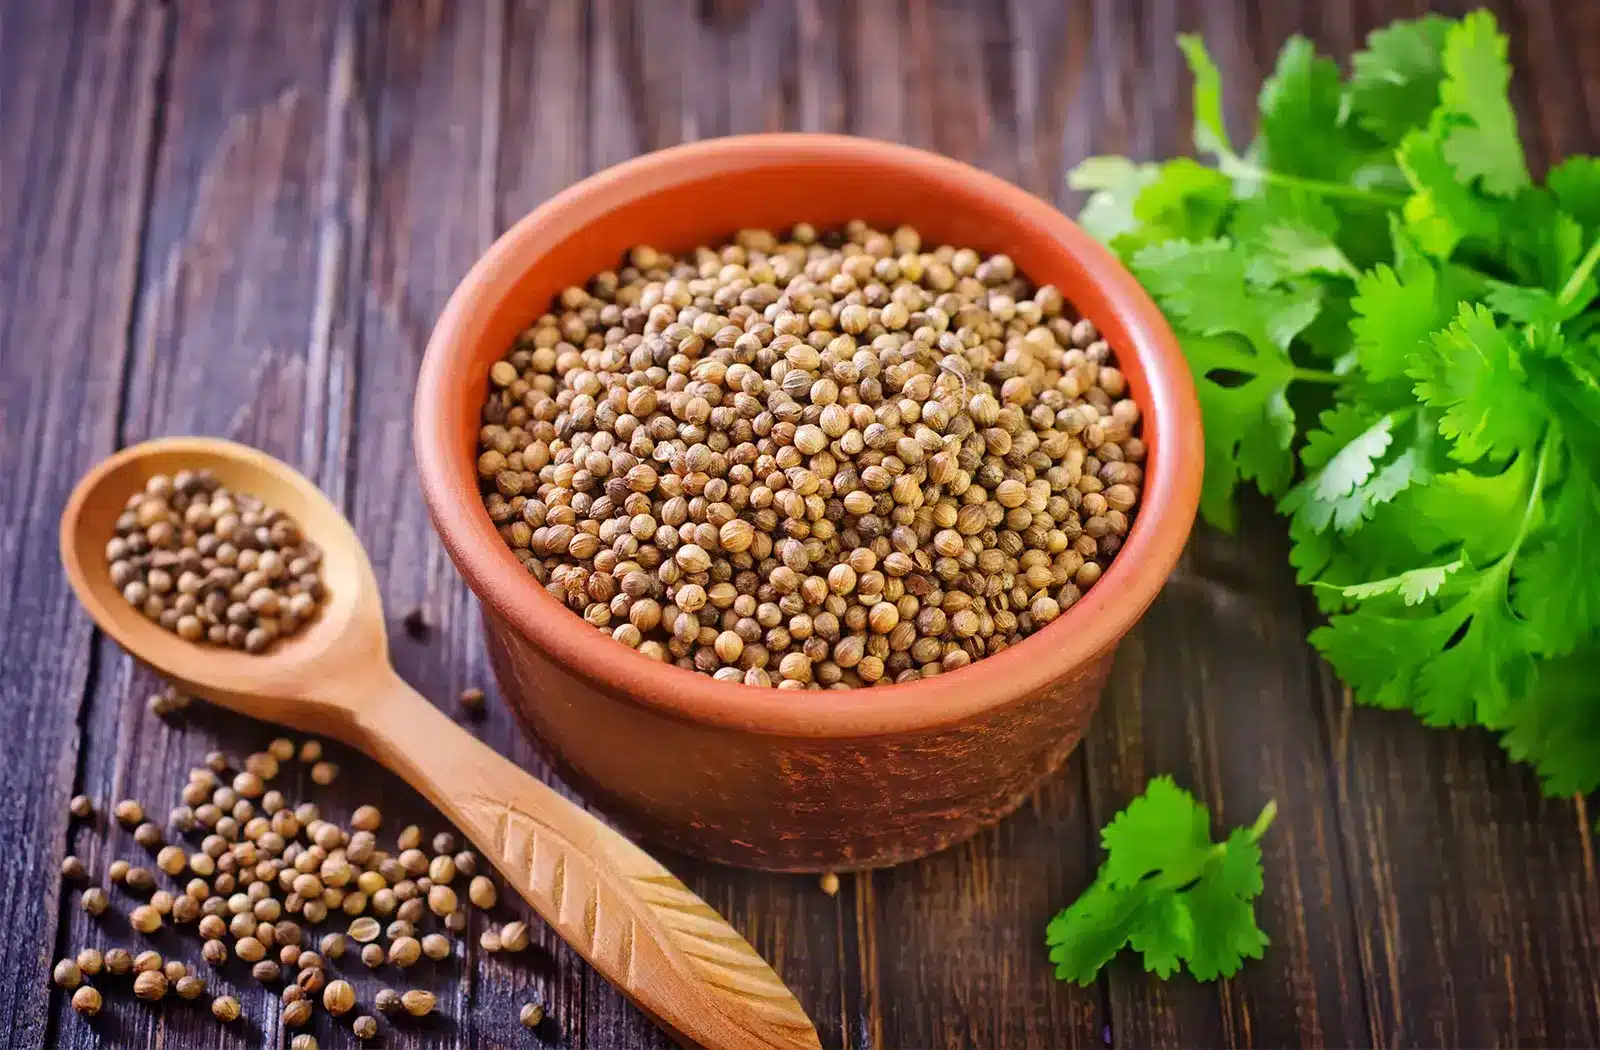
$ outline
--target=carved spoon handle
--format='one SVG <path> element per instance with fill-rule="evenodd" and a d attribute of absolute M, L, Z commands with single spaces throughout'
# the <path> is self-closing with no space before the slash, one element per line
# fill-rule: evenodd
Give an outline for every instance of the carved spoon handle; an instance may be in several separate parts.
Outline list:
<path fill-rule="evenodd" d="M 360 718 L 361 741 L 377 760 L 395 770 L 446 814 L 493 862 L 505 878 L 580 955 L 681 1042 L 714 1050 L 821 1050 L 816 1029 L 785 984 L 744 938 L 707 904 L 645 852 L 453 723 L 391 672 Z"/>

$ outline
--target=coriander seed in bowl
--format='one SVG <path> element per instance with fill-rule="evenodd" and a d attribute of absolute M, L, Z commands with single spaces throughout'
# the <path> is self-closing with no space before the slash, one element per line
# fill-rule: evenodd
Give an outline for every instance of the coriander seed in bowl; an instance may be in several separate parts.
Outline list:
<path fill-rule="evenodd" d="M 834 232 L 742 230 L 731 242 L 678 256 L 636 246 L 619 267 L 566 290 L 490 369 L 476 464 L 484 504 L 501 537 L 525 569 L 574 613 L 644 655 L 732 682 L 792 689 L 844 688 L 912 681 L 962 667 L 1016 644 L 1078 602 L 1120 551 L 1140 501 L 1145 455 L 1139 412 L 1108 343 L 1050 285 L 1034 286 L 1008 256 L 943 245 L 927 248 L 914 228 L 881 231 L 855 221 Z"/>

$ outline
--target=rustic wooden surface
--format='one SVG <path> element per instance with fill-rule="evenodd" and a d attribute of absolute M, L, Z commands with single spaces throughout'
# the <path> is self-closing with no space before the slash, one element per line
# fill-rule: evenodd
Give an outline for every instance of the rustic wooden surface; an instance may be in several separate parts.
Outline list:
<path fill-rule="evenodd" d="M 91 630 L 55 564 L 54 522 L 74 477 L 117 445 L 164 433 L 215 433 L 255 444 L 303 468 L 348 509 L 381 574 L 401 672 L 449 711 L 463 685 L 489 684 L 474 606 L 431 535 L 411 473 L 408 399 L 427 331 L 455 281 L 497 231 L 570 181 L 636 153 L 696 137 L 783 128 L 843 131 L 913 142 L 974 162 L 1070 207 L 1063 172 L 1091 152 L 1157 157 L 1187 148 L 1187 87 L 1172 36 L 1203 29 L 1228 78 L 1230 119 L 1245 128 L 1253 90 L 1285 36 L 1301 31 L 1342 57 L 1375 25 L 1425 9 L 1424 0 L 859 0 L 389 0 L 57 0 L 2 0 L 0 13 L 0 511 L 0 895 L 0 1043 L 17 1047 L 284 1046 L 268 995 L 231 970 L 215 981 L 241 992 L 249 1022 L 224 1030 L 190 1003 L 151 1009 L 119 994 L 92 1026 L 47 988 L 48 961 L 69 948 L 128 942 L 123 899 L 103 921 L 89 921 L 55 873 L 69 848 L 96 870 L 139 851 L 122 829 L 68 827 L 67 798 L 135 796 L 164 811 L 181 771 L 214 746 L 239 754 L 262 745 L 270 727 L 198 708 L 169 724 L 143 710 L 154 681 Z M 765 876 L 669 857 L 667 862 L 747 935 L 791 983 L 831 1049 L 1310 1046 L 1600 1046 L 1600 884 L 1584 813 L 1548 800 L 1482 736 L 1428 732 L 1405 717 L 1352 708 L 1302 641 L 1310 613 L 1289 579 L 1281 530 L 1259 507 L 1237 539 L 1201 529 L 1164 596 L 1125 646 L 1088 742 L 1018 815 L 924 863 L 848 878 L 832 899 L 812 879 Z M 1278 799 L 1260 915 L 1274 942 L 1264 961 L 1217 985 L 1154 981 L 1123 959 L 1091 990 L 1053 982 L 1041 943 L 1044 923 L 1088 882 L 1094 830 L 1156 772 L 1172 772 L 1231 823 Z M 407 975 L 440 993 L 445 1018 L 386 1029 L 382 1046 L 659 1048 L 660 1033 L 545 932 L 542 951 L 513 960 L 477 952 L 474 929 L 457 960 Z M 1525 137 L 1534 159 L 1600 149 L 1600 1 L 1504 0 Z M 396 821 L 438 822 L 409 790 L 358 757 L 343 754 L 344 776 L 323 798 L 335 812 L 374 800 Z M 493 698 L 480 736 L 530 769 L 540 765 Z M 535 1038 L 516 1025 L 516 1007 L 532 993 L 549 1002 L 557 1023 Z M 408 638 L 397 621 L 417 605 L 434 625 L 425 639 Z M 169 934 L 157 946 L 196 961 L 198 944 Z M 356 1045 L 320 1018 L 322 1046 Z"/>

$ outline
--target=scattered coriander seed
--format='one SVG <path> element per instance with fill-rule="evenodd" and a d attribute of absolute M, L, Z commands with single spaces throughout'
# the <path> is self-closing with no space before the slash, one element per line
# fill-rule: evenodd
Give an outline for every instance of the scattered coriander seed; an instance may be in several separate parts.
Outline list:
<path fill-rule="evenodd" d="M 413 824 L 402 829 L 397 838 L 397 848 L 403 851 L 417 849 L 422 843 L 422 833 L 420 828 Z"/>
<path fill-rule="evenodd" d="M 147 1001 L 158 1001 L 165 997 L 168 989 L 168 981 L 165 975 L 159 970 L 149 970 L 138 974 L 134 982 L 134 993 L 139 999 Z"/>
<path fill-rule="evenodd" d="M 63 860 L 61 866 L 61 873 L 63 878 L 69 881 L 81 881 L 87 878 L 87 869 L 81 860 L 74 855 L 67 855 Z"/>
<path fill-rule="evenodd" d="M 55 964 L 52 974 L 54 982 L 60 987 L 67 990 L 76 989 L 82 982 L 82 975 L 78 964 L 72 959 L 62 959 Z"/>
<path fill-rule="evenodd" d="M 402 1008 L 401 998 L 398 992 L 390 988 L 382 988 L 376 994 L 374 1000 L 375 1008 L 386 1014 L 393 1014 Z"/>
<path fill-rule="evenodd" d="M 106 951 L 104 963 L 106 973 L 115 976 L 124 976 L 131 972 L 133 967 L 133 959 L 131 953 L 121 948 L 113 948 Z"/>
<path fill-rule="evenodd" d="M 224 773 L 229 767 L 229 760 L 223 751 L 214 750 L 207 753 L 205 760 L 206 766 L 215 774 Z"/>
<path fill-rule="evenodd" d="M 319 1050 L 319 1043 L 313 1035 L 301 1033 L 293 1038 L 290 1045 L 291 1050 Z"/>
<path fill-rule="evenodd" d="M 169 814 L 169 823 L 173 830 L 181 834 L 185 834 L 193 830 L 195 826 L 195 820 L 192 808 L 187 804 L 174 807 Z"/>
<path fill-rule="evenodd" d="M 120 859 L 111 862 L 107 869 L 107 879 L 114 884 L 120 884 L 125 882 L 131 869 L 129 862 Z"/>
<path fill-rule="evenodd" d="M 820 879 L 820 889 L 828 896 L 834 896 L 839 892 L 840 886 L 840 881 L 838 875 L 833 872 L 825 872 Z"/>
<path fill-rule="evenodd" d="M 237 1019 L 240 1015 L 240 1005 L 234 997 L 227 995 L 221 995 L 212 1000 L 211 1007 L 211 1013 L 216 1020 L 225 1023 L 229 1023 Z"/>
<path fill-rule="evenodd" d="M 185 975 L 176 982 L 175 989 L 178 995 L 185 1000 L 193 1000 L 199 998 L 205 991 L 205 983 L 203 979 L 195 975 Z"/>
<path fill-rule="evenodd" d="M 378 1031 L 378 1024 L 375 1018 L 369 1015 L 361 1015 L 356 1018 L 352 1025 L 352 1031 L 356 1038 L 365 1041 L 376 1038 Z"/>
<path fill-rule="evenodd" d="M 147 821 L 138 825 L 134 831 L 134 839 L 137 844 L 148 851 L 154 851 L 162 845 L 164 838 L 160 828 L 152 822 Z"/>
<path fill-rule="evenodd" d="M 319 967 L 317 968 L 301 968 L 296 976 L 296 985 L 302 989 L 307 996 L 313 995 L 323 988 L 327 981 L 325 971 Z"/>
<path fill-rule="evenodd" d="M 171 876 L 176 876 L 182 873 L 187 866 L 188 860 L 184 850 L 180 846 L 168 845 L 161 848 L 156 856 L 156 864 L 159 869 Z"/>
<path fill-rule="evenodd" d="M 421 938 L 421 948 L 424 955 L 434 961 L 441 961 L 449 957 L 451 950 L 450 940 L 442 934 L 430 933 Z"/>
<path fill-rule="evenodd" d="M 481 933 L 479 939 L 480 946 L 485 952 L 494 953 L 501 951 L 503 947 L 500 932 L 492 928 L 487 928 Z"/>
<path fill-rule="evenodd" d="M 153 970 L 160 970 L 163 966 L 162 956 L 154 950 L 144 950 L 134 957 L 132 967 L 134 973 L 141 973 Z"/>
<path fill-rule="evenodd" d="M 458 900 L 456 892 L 448 886 L 442 885 L 434 885 L 429 889 L 427 898 L 429 909 L 437 916 L 447 916 L 456 910 L 458 906 Z"/>
<path fill-rule="evenodd" d="M 458 874 L 470 878 L 476 876 L 477 870 L 477 857 L 471 850 L 463 850 L 455 854 L 453 859 Z"/>
<path fill-rule="evenodd" d="M 281 966 L 286 968 L 297 967 L 302 951 L 301 946 L 294 944 L 284 944 L 280 947 L 278 960 Z"/>
<path fill-rule="evenodd" d="M 85 794 L 78 794 L 73 797 L 69 803 L 69 811 L 72 816 L 79 819 L 90 819 L 94 814 L 94 805 L 92 799 Z"/>
<path fill-rule="evenodd" d="M 456 875 L 456 871 L 453 859 L 448 853 L 434 856 L 429 863 L 428 876 L 434 884 L 447 884 L 453 881 Z"/>
<path fill-rule="evenodd" d="M 75 961 L 82 974 L 90 977 L 99 975 L 104 967 L 104 956 L 98 949 L 86 948 L 77 953 Z"/>
<path fill-rule="evenodd" d="M 341 1016 L 349 1012 L 355 1006 L 356 996 L 353 986 L 344 980 L 337 980 L 327 984 L 322 995 L 323 1006 L 332 1014 L 336 1016 Z"/>
<path fill-rule="evenodd" d="M 192 698 L 180 692 L 174 686 L 168 685 L 147 697 L 146 704 L 147 710 L 154 716 L 165 717 L 183 712 L 189 707 Z M 199 641 L 202 637 L 201 622 L 197 616 L 180 615 L 171 630 L 190 641 Z M 156 576 L 153 571 L 150 576 Z"/>
<path fill-rule="evenodd" d="M 415 935 L 415 928 L 412 922 L 404 919 L 399 919 L 389 924 L 385 930 L 385 936 L 392 941 L 404 937 L 411 937 Z"/>
<path fill-rule="evenodd" d="M 322 757 L 323 751 L 323 745 L 319 740 L 313 739 L 304 740 L 300 747 L 298 758 L 301 763 L 314 763 Z"/>
<path fill-rule="evenodd" d="M 325 967 L 325 962 L 322 956 L 313 951 L 303 951 L 299 960 L 298 965 L 303 969 L 321 969 Z"/>
<path fill-rule="evenodd" d="M 266 949 L 263 943 L 254 936 L 245 936 L 238 939 L 234 946 L 234 953 L 242 960 L 252 964 L 264 958 Z"/>
<path fill-rule="evenodd" d="M 422 921 L 426 908 L 422 899 L 416 897 L 412 897 L 399 904 L 396 913 L 400 920 L 413 924 Z"/>
<path fill-rule="evenodd" d="M 308 998 L 308 993 L 297 983 L 289 983 L 283 988 L 280 994 L 280 1001 L 285 1005 L 292 1002 Z"/>
<path fill-rule="evenodd" d="M 381 826 L 382 816 L 380 811 L 377 807 L 369 805 L 362 805 L 355 810 L 351 818 L 351 827 L 359 831 L 374 832 Z"/>
<path fill-rule="evenodd" d="M 471 715 L 479 715 L 484 709 L 485 692 L 480 688 L 472 687 L 462 691 L 460 695 L 460 702 L 465 711 Z"/>
<path fill-rule="evenodd" d="M 519 1013 L 519 1022 L 528 1029 L 535 1029 L 543 1023 L 545 1016 L 545 1009 L 542 1003 L 534 1002 L 528 1002 L 521 1007 Z"/>
<path fill-rule="evenodd" d="M 323 936 L 319 943 L 320 953 L 330 959 L 339 959 L 344 956 L 346 945 L 346 938 L 344 934 L 336 932 L 331 932 Z"/>
<path fill-rule="evenodd" d="M 252 976 L 256 981 L 266 984 L 275 983 L 281 978 L 281 966 L 276 962 L 269 959 L 263 959 L 253 965 L 251 970 Z"/>
<path fill-rule="evenodd" d="M 286 762 L 292 760 L 297 752 L 294 742 L 287 738 L 280 737 L 273 740 L 268 747 L 268 752 L 277 762 Z"/>
<path fill-rule="evenodd" d="M 125 799 L 115 804 L 114 811 L 115 818 L 126 827 L 133 828 L 140 824 L 144 818 L 143 808 L 138 801 L 131 799 Z"/>
<path fill-rule="evenodd" d="M 372 942 L 380 935 L 381 929 L 379 922 L 374 918 L 367 916 L 363 916 L 352 921 L 347 929 L 347 934 L 349 938 L 361 944 L 366 944 Z"/>
<path fill-rule="evenodd" d="M 142 934 L 148 935 L 152 934 L 161 928 L 163 924 L 161 913 L 153 906 L 147 904 L 135 907 L 129 914 L 129 922 L 133 929 Z"/>
<path fill-rule="evenodd" d="M 200 905 L 197 899 L 189 894 L 184 894 L 173 899 L 171 907 L 171 915 L 174 923 L 186 925 L 197 921 L 200 916 Z"/>
<path fill-rule="evenodd" d="M 166 960 L 162 966 L 162 972 L 167 977 L 169 984 L 174 983 L 188 974 L 187 966 L 181 960 Z"/>
<path fill-rule="evenodd" d="M 84 890 L 81 899 L 81 906 L 86 913 L 92 916 L 100 916 L 108 909 L 110 902 L 109 896 L 104 889 L 97 887 L 90 887 Z"/>
<path fill-rule="evenodd" d="M 469 884 L 468 893 L 469 899 L 474 906 L 483 909 L 488 909 L 494 907 L 497 901 L 497 890 L 492 880 L 484 876 L 475 876 Z"/>
<path fill-rule="evenodd" d="M 404 993 L 401 997 L 401 1003 L 406 1012 L 417 1017 L 427 1016 L 433 1010 L 437 1002 L 437 998 L 433 993 L 418 989 L 413 989 Z"/>
<path fill-rule="evenodd" d="M 101 1010 L 103 1003 L 102 995 L 95 987 L 84 985 L 75 990 L 71 999 L 72 1008 L 82 1016 L 91 1018 L 97 1015 Z"/>
<path fill-rule="evenodd" d="M 309 999 L 301 999 L 285 1005 L 280 1016 L 285 1027 L 302 1027 L 311 1020 L 313 1012 L 313 1006 Z"/>
<path fill-rule="evenodd" d="M 528 948 L 530 941 L 530 936 L 527 924 L 520 921 L 513 921 L 502 927 L 500 931 L 500 939 L 503 950 L 510 952 L 519 952 Z"/>
<path fill-rule="evenodd" d="M 360 961 L 369 968 L 375 968 L 383 963 L 385 956 L 383 948 L 374 942 L 364 945 L 360 953 Z"/>
<path fill-rule="evenodd" d="M 458 910 L 444 917 L 443 924 L 448 931 L 459 934 L 465 931 L 467 927 L 467 913 L 463 910 Z"/>
<path fill-rule="evenodd" d="M 312 766 L 311 773 L 311 778 L 313 782 L 321 786 L 330 785 L 337 777 L 340 768 L 335 763 L 328 761 L 319 761 Z"/>
<path fill-rule="evenodd" d="M 419 960 L 421 953 L 421 947 L 416 938 L 409 936 L 403 936 L 396 939 L 391 943 L 388 953 L 388 958 L 391 963 L 402 968 L 407 968 L 413 965 Z"/>
<path fill-rule="evenodd" d="M 151 893 L 157 885 L 154 876 L 148 869 L 141 867 L 131 867 L 125 872 L 124 882 L 128 889 L 140 893 Z"/>
<path fill-rule="evenodd" d="M 202 947 L 202 959 L 213 967 L 219 967 L 225 964 L 229 956 L 228 948 L 221 939 L 212 938 L 205 941 Z"/>

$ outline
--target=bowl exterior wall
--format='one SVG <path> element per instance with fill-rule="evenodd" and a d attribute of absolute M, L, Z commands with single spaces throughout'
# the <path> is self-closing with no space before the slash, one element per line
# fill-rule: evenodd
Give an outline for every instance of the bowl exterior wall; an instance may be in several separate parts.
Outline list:
<path fill-rule="evenodd" d="M 1059 767 L 1081 739 L 1107 679 L 1112 652 L 1081 665 L 1046 688 L 957 723 L 914 733 L 848 738 L 806 738 L 747 732 L 678 719 L 579 677 L 551 658 L 491 611 L 484 611 L 491 662 L 508 705 L 565 781 L 626 828 L 668 848 L 717 862 L 773 871 L 824 871 L 886 866 L 930 854 L 969 837 L 1017 808 L 1042 779 Z M 805 703 L 808 694 L 773 691 L 773 703 Z"/>

